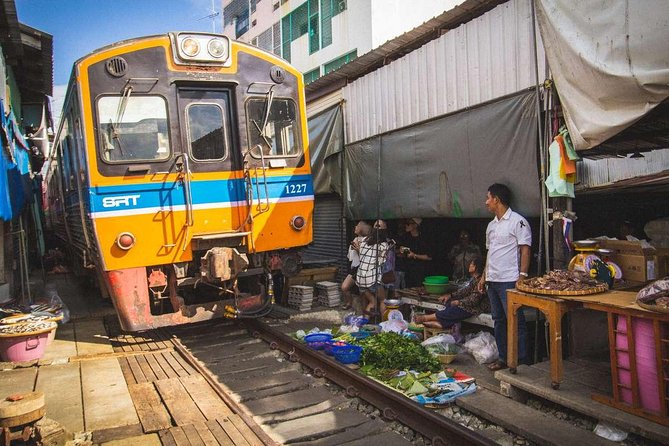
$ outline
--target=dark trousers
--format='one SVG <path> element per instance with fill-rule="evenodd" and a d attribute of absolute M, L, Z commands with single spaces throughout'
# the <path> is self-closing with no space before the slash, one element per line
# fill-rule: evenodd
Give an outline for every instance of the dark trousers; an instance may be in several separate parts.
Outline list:
<path fill-rule="evenodd" d="M 491 311 L 494 324 L 494 333 L 499 353 L 500 360 L 506 364 L 507 358 L 507 290 L 515 288 L 515 282 L 487 282 L 488 287 L 487 291 L 491 306 Z M 526 325 L 524 315 L 522 309 L 518 310 L 518 363 L 525 363 L 527 360 L 527 345 Z"/>
<path fill-rule="evenodd" d="M 436 312 L 437 319 L 443 328 L 451 328 L 454 324 L 459 322 L 472 316 L 472 313 L 470 313 L 457 306 L 451 305 L 442 310 Z"/>

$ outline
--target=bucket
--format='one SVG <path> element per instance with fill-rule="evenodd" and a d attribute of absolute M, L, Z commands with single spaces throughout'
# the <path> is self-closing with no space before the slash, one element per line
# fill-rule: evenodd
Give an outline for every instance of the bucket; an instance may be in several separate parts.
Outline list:
<path fill-rule="evenodd" d="M 43 356 L 46 347 L 49 334 L 55 331 L 58 323 L 51 321 L 40 321 L 36 322 L 29 322 L 5 325 L 0 326 L 0 358 L 4 361 L 18 362 L 39 359 Z"/>
<path fill-rule="evenodd" d="M 33 334 L 28 334 L 20 336 L 4 337 L 0 337 L 0 357 L 5 361 L 17 362 L 28 361 L 39 359 L 43 356 L 47 343 L 47 339 L 50 333 L 56 330 L 51 330 L 48 332 Z"/>

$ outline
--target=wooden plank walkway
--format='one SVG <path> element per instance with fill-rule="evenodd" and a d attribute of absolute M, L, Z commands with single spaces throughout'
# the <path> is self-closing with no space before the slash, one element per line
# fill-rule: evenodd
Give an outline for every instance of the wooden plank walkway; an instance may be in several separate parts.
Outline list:
<path fill-rule="evenodd" d="M 223 401 L 209 384 L 173 347 L 168 335 L 160 329 L 140 334 L 114 336 L 111 341 L 114 351 L 125 354 L 117 358 L 124 376 L 144 434 L 157 433 L 161 443 L 166 446 L 198 445 L 213 446 L 221 445 L 232 446 L 263 446 L 263 442 L 243 420 Z"/>

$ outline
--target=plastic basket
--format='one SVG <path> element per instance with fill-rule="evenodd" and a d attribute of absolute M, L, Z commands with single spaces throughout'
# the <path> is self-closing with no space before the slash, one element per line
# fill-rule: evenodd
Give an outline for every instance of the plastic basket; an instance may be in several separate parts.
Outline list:
<path fill-rule="evenodd" d="M 357 341 L 368 338 L 370 335 L 371 337 L 371 333 L 366 331 L 361 331 L 357 332 L 351 333 L 349 335 L 355 340 Z"/>
<path fill-rule="evenodd" d="M 343 364 L 351 364 L 359 362 L 360 358 L 363 348 L 359 346 L 351 345 L 345 346 L 333 346 L 332 350 L 334 354 L 336 360 Z"/>
<path fill-rule="evenodd" d="M 313 333 L 304 337 L 304 341 L 306 342 L 307 346 L 313 349 L 318 350 L 322 350 L 325 346 L 327 342 L 332 340 L 333 336 L 328 333 Z"/>

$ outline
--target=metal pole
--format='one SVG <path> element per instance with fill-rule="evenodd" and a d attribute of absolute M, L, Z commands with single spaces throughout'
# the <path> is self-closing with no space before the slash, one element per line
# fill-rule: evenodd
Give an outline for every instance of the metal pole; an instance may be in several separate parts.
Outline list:
<path fill-rule="evenodd" d="M 539 142 L 540 168 L 541 209 L 540 228 L 540 235 L 539 239 L 540 243 L 538 259 L 537 260 L 539 273 L 541 271 L 542 249 L 541 243 L 543 238 L 543 248 L 546 259 L 546 270 L 550 270 L 550 265 L 548 253 L 548 238 L 547 201 L 545 184 L 546 172 L 545 147 L 542 131 L 541 116 L 540 95 L 538 65 L 538 52 L 536 38 L 536 13 L 533 0 L 529 0 L 531 10 L 532 30 L 532 35 L 531 39 L 534 56 L 534 69 L 536 98 L 535 102 L 537 126 Z"/>

